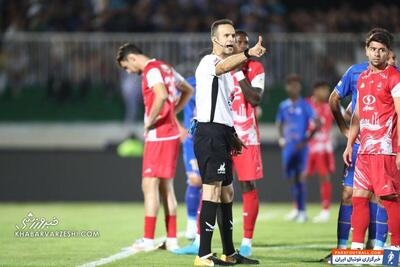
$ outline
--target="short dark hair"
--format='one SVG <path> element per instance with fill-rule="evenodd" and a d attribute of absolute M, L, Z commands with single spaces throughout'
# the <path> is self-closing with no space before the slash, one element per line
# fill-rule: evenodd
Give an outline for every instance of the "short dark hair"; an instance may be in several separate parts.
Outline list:
<path fill-rule="evenodd" d="M 293 73 L 286 76 L 286 82 L 287 84 L 293 82 L 300 82 L 301 80 L 301 76 L 295 73 Z"/>
<path fill-rule="evenodd" d="M 117 54 L 116 61 L 119 66 L 121 66 L 121 61 L 126 60 L 128 55 L 131 54 L 143 54 L 142 50 L 132 43 L 126 43 L 119 47 Z"/>
<path fill-rule="evenodd" d="M 234 26 L 233 21 L 228 19 L 219 19 L 221 20 L 217 20 L 212 23 L 211 28 L 211 36 L 215 36 L 215 34 L 217 30 L 220 25 L 224 25 L 228 24 L 229 25 Z"/>
<path fill-rule="evenodd" d="M 374 28 L 368 32 L 365 43 L 367 47 L 368 47 L 371 42 L 374 41 L 381 43 L 387 46 L 387 48 L 391 49 L 394 39 L 393 34 L 391 33 L 387 30 L 383 28 Z"/>
<path fill-rule="evenodd" d="M 316 81 L 315 83 L 314 81 L 313 88 L 312 86 L 313 90 L 314 90 L 321 87 L 328 87 L 329 89 L 329 84 L 325 81 Z"/>
<path fill-rule="evenodd" d="M 235 33 L 237 35 L 243 35 L 247 37 L 248 37 L 247 31 L 246 33 L 244 30 L 236 30 Z"/>

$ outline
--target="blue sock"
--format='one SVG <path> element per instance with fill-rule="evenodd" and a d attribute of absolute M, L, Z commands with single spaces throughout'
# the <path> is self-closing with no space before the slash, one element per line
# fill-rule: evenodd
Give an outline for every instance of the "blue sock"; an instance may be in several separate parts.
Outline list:
<path fill-rule="evenodd" d="M 306 201 L 306 184 L 303 182 L 296 182 L 295 185 L 295 189 L 296 187 L 297 194 L 295 198 L 297 205 L 299 211 L 305 211 Z"/>
<path fill-rule="evenodd" d="M 370 222 L 368 230 L 368 240 L 375 239 L 376 235 L 376 225 L 377 211 L 377 207 L 378 207 L 377 203 L 373 202 L 370 201 L 369 204 L 370 218 Z"/>
<path fill-rule="evenodd" d="M 375 246 L 384 247 L 384 245 L 386 241 L 388 229 L 387 222 L 387 213 L 385 208 L 378 205 L 377 209 L 376 222 L 376 237 Z"/>
<path fill-rule="evenodd" d="M 192 185 L 187 185 L 185 197 L 185 199 L 187 210 L 187 214 L 188 218 L 196 220 L 197 216 L 197 213 L 200 202 L 201 191 L 201 187 L 191 186 Z"/>
<path fill-rule="evenodd" d="M 349 234 L 351 226 L 352 205 L 347 205 L 341 204 L 340 206 L 338 218 L 337 232 L 338 246 L 339 247 L 347 247 L 347 243 L 349 238 Z"/>

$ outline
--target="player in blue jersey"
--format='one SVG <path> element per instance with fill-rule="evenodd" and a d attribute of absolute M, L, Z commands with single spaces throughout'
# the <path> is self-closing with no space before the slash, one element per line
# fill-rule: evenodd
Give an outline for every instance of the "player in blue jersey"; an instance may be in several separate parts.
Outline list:
<path fill-rule="evenodd" d="M 280 104 L 278 112 L 276 116 L 276 121 L 279 133 L 279 144 L 282 149 L 282 157 L 284 174 L 292 183 L 292 194 L 296 207 L 286 217 L 287 220 L 294 220 L 301 223 L 305 222 L 307 219 L 305 204 L 306 200 L 306 178 L 304 173 L 307 161 L 308 151 L 308 147 L 307 142 L 319 128 L 321 124 L 314 111 L 307 101 L 301 95 L 301 88 L 300 77 L 295 74 L 287 76 L 286 88 L 289 98 L 284 101 Z M 312 131 L 308 131 L 311 122 L 314 122 L 315 126 Z"/>
<path fill-rule="evenodd" d="M 194 239 L 192 243 L 186 246 L 172 252 L 184 255 L 190 254 L 197 255 L 199 248 L 199 236 L 197 226 L 197 214 L 201 199 L 201 189 L 202 183 L 196 158 L 194 154 L 194 150 L 193 139 L 191 135 L 187 135 L 182 144 L 183 152 L 183 156 L 187 179 L 187 186 L 185 196 L 185 202 L 187 210 L 187 226 L 185 236 L 189 239 Z M 196 116 L 196 110 L 195 93 L 184 108 L 183 123 L 183 127 L 188 130 L 193 119 Z M 187 82 L 194 88 L 196 88 L 196 81 L 194 76 L 187 78 Z"/>
<path fill-rule="evenodd" d="M 353 112 L 355 106 L 357 95 L 357 91 L 356 87 L 358 78 L 361 72 L 365 71 L 368 67 L 368 61 L 351 66 L 346 72 L 336 86 L 329 99 L 330 106 L 338 126 L 342 134 L 347 137 L 349 129 L 341 111 L 341 100 L 351 95 L 351 112 Z M 354 169 L 359 145 L 357 142 L 353 147 L 353 163 L 350 167 L 345 167 L 343 179 L 343 186 L 337 226 L 337 248 L 343 249 L 347 248 L 349 233 L 351 226 L 352 201 Z M 376 202 L 370 206 L 376 210 Z M 371 229 L 368 233 L 372 233 Z M 371 220 L 372 223 L 375 220 Z"/>
<path fill-rule="evenodd" d="M 351 95 L 351 111 L 353 113 L 357 97 L 357 81 L 360 73 L 368 69 L 368 62 L 366 61 L 361 63 L 351 66 L 342 77 L 336 86 L 329 99 L 329 102 L 331 109 L 341 133 L 346 137 L 348 136 L 349 128 L 348 124 L 345 120 L 341 111 L 341 100 Z M 354 168 L 357 157 L 357 153 L 359 145 L 357 141 L 353 147 L 352 161 L 353 163 L 350 167 L 345 166 L 343 181 L 343 186 L 337 226 L 337 248 L 346 250 L 351 226 L 352 203 Z M 377 205 L 375 198 L 370 201 L 370 221 L 367 248 L 379 248 L 382 244 L 382 237 L 376 232 L 377 220 L 383 222 L 385 220 L 384 215 L 386 213 L 383 208 Z M 378 28 L 374 28 L 367 34 L 367 38 L 378 31 L 388 32 L 384 29 Z M 330 260 L 330 255 L 329 255 L 322 260 Z"/>
<path fill-rule="evenodd" d="M 185 235 L 187 239 L 194 239 L 197 233 L 197 213 L 201 197 L 201 188 L 202 184 L 197 162 L 194 153 L 194 149 L 192 136 L 188 135 L 183 141 L 182 145 L 183 151 L 183 156 L 187 179 L 187 186 L 185 196 L 185 200 L 187 211 L 187 226 Z M 192 119 L 196 116 L 196 112 L 195 93 L 193 96 L 184 108 L 183 121 L 183 127 L 189 130 Z M 187 81 L 194 89 L 196 86 L 195 76 L 187 78 Z"/>

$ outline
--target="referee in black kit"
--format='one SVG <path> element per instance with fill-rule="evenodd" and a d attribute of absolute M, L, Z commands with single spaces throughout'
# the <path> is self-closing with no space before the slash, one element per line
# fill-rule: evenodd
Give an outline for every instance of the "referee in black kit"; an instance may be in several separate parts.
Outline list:
<path fill-rule="evenodd" d="M 232 21 L 225 19 L 214 21 L 211 27 L 212 53 L 203 57 L 200 62 L 195 74 L 197 83 L 196 90 L 197 126 L 194 135 L 194 149 L 203 183 L 202 188 L 203 192 L 200 216 L 200 242 L 199 253 L 194 262 L 194 266 L 232 265 L 237 263 L 252 264 L 259 264 L 258 260 L 247 259 L 235 251 L 232 238 L 233 221 L 232 217 L 233 187 L 232 161 L 231 154 L 241 153 L 243 144 L 235 133 L 230 105 L 233 97 L 234 81 L 230 72 L 236 69 L 250 57 L 261 57 L 267 50 L 261 45 L 262 40 L 260 36 L 257 45 L 241 53 L 233 55 L 233 45 L 235 41 L 235 30 Z M 218 259 L 211 251 L 211 242 L 216 219 L 217 209 L 220 205 L 221 213 L 220 227 L 223 249 L 223 255 Z"/>

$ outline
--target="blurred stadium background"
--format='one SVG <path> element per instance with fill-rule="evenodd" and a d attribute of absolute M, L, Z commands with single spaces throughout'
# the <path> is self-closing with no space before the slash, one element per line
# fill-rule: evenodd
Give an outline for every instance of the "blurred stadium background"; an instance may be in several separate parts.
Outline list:
<path fill-rule="evenodd" d="M 373 27 L 384 27 L 397 34 L 400 29 L 400 7 L 397 1 L 348 1 L 230 0 L 83 0 L 79 1 L 43 0 L 0 0 L 0 202 L 0 211 L 7 212 L 8 202 L 99 201 L 142 201 L 140 185 L 141 156 L 122 158 L 116 154 L 116 145 L 132 133 L 141 139 L 143 109 L 141 101 L 140 77 L 127 75 L 118 69 L 114 61 L 116 50 L 123 42 L 134 41 L 148 54 L 173 64 L 185 77 L 193 74 L 201 51 L 210 47 L 209 26 L 213 20 L 225 17 L 232 19 L 238 28 L 251 32 L 252 42 L 259 33 L 263 36 L 269 54 L 262 59 L 267 73 L 267 87 L 262 104 L 261 129 L 265 178 L 259 185 L 261 199 L 266 202 L 288 202 L 289 190 L 281 178 L 280 165 L 280 151 L 276 143 L 275 114 L 278 105 L 286 96 L 283 86 L 284 76 L 295 71 L 303 77 L 303 95 L 310 95 L 310 85 L 317 80 L 327 80 L 332 88 L 350 65 L 365 60 L 363 49 L 363 34 Z M 334 200 L 338 202 L 341 181 L 342 165 L 340 158 L 344 142 L 335 129 L 337 169 L 334 177 Z M 175 184 L 178 200 L 183 201 L 185 182 L 183 164 L 180 160 Z M 315 179 L 310 181 L 308 200 L 316 203 L 319 199 L 319 190 Z M 332 223 L 331 232 L 336 232 Z"/>

